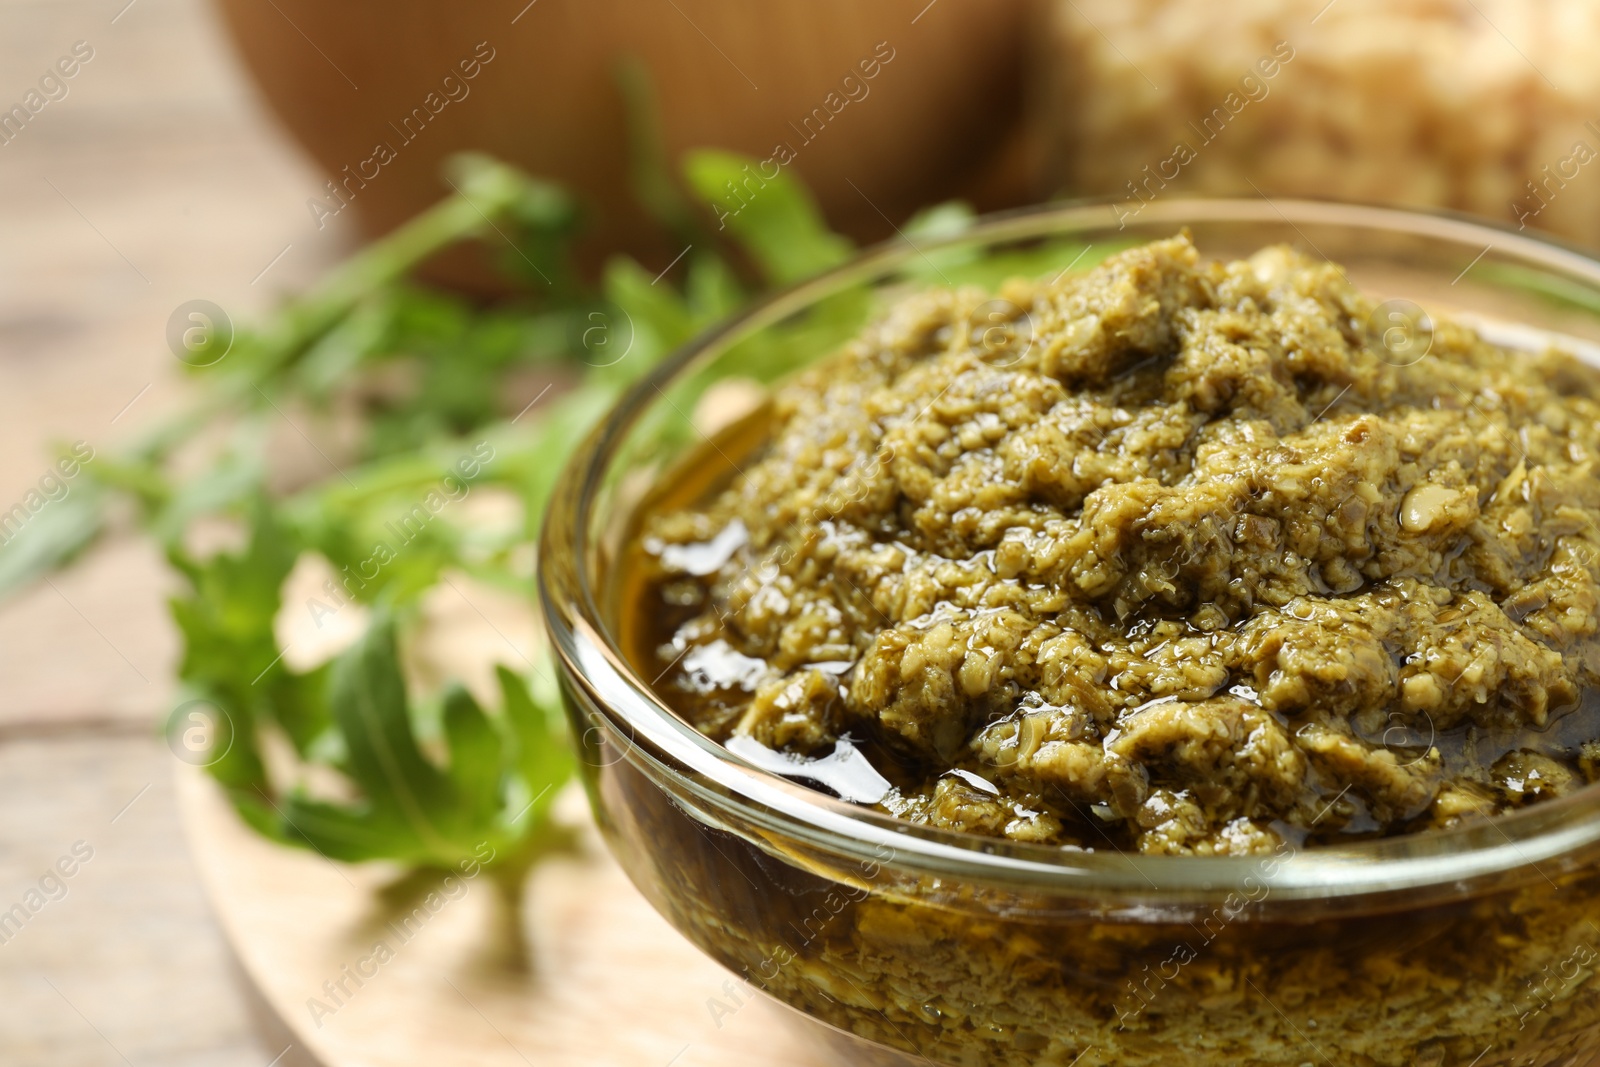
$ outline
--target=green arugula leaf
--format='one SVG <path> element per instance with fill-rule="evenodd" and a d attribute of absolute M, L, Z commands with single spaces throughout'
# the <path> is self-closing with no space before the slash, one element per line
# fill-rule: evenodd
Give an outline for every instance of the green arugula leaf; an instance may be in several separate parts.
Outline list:
<path fill-rule="evenodd" d="M 684 195 L 672 172 L 661 130 L 654 89 L 646 66 L 636 57 L 628 56 L 619 62 L 616 69 L 616 80 L 623 99 L 628 141 L 629 177 L 635 198 L 642 207 L 680 241 L 689 245 L 708 243 L 694 204 Z"/>
<path fill-rule="evenodd" d="M 484 707 L 457 684 L 434 696 L 407 687 L 401 634 L 431 591 L 455 572 L 532 597 L 531 550 L 562 463 L 630 382 L 696 334 L 736 313 L 754 294 L 745 281 L 786 285 L 842 262 L 852 243 L 827 229 L 811 196 L 787 171 L 767 178 L 746 158 L 713 150 L 687 154 L 680 183 L 667 160 L 642 67 L 618 72 L 629 114 L 633 182 L 641 202 L 686 247 L 680 263 L 661 273 L 617 256 L 596 288 L 574 271 L 569 252 L 583 213 L 568 192 L 481 156 L 457 157 L 447 173 L 454 195 L 362 250 L 258 328 L 240 328 L 224 361 L 195 371 L 200 399 L 117 455 L 97 457 L 67 497 L 40 510 L 0 553 L 0 593 L 67 563 L 104 532 L 110 503 L 128 500 L 185 584 L 169 604 L 183 644 L 178 670 L 184 694 L 168 728 L 187 728 L 197 700 L 221 709 L 210 772 L 225 788 L 241 818 L 260 834 L 344 861 L 387 860 L 438 869 L 492 853 L 495 876 L 512 883 L 541 855 L 566 841 L 552 814 L 556 796 L 576 770 L 554 672 L 544 659 L 526 675 L 498 666 L 499 708 Z M 321 554 L 337 573 L 338 592 L 372 608 L 367 630 L 351 648 L 314 670 L 292 670 L 275 636 L 286 582 L 304 553 Z M 869 291 L 845 291 L 731 353 L 742 374 L 769 382 L 854 333 L 875 305 Z M 274 406 L 306 412 L 336 431 L 338 474 L 308 485 L 282 485 L 266 442 L 281 418 Z M 412 282 L 415 267 L 462 238 L 484 243 L 515 295 L 489 306 Z M 198 524 L 237 526 L 240 548 L 203 557 L 189 548 Z M 909 225 L 930 242 L 965 226 L 965 208 L 944 205 Z M 672 393 L 676 431 L 712 378 L 703 375 Z M 356 800 L 330 799 L 321 784 L 338 776 Z M 479 521 L 503 506 L 514 508 L 514 521 Z M 952 253 L 939 262 L 977 270 Z M 293 759 L 277 758 L 286 737 Z"/>
<path fill-rule="evenodd" d="M 393 616 L 380 608 L 360 641 L 335 661 L 331 679 L 330 701 L 334 718 L 346 742 L 349 773 L 373 809 L 374 822 L 390 825 L 398 839 L 402 829 L 411 836 L 414 854 L 453 859 L 451 814 L 459 799 L 452 781 L 421 754 L 413 733 L 407 691 L 398 664 Z"/>
<path fill-rule="evenodd" d="M 449 776 L 461 801 L 468 824 L 475 827 L 490 826 L 502 803 L 503 746 L 501 736 L 468 691 L 457 684 L 451 687 L 444 697 L 443 728 L 450 756 Z"/>
<path fill-rule="evenodd" d="M 551 696 L 537 702 L 523 679 L 503 666 L 497 666 L 496 675 L 501 689 L 504 712 L 514 741 L 514 761 L 529 796 L 526 809 L 519 821 L 538 823 L 551 804 L 558 789 L 571 775 L 575 762 L 566 741 L 564 721 L 557 707 L 560 698 Z M 549 678 L 551 666 L 547 663 L 537 676 Z"/>
<path fill-rule="evenodd" d="M 1561 307 L 1600 315 L 1600 301 L 1591 289 L 1583 285 L 1543 270 L 1510 263 L 1486 262 L 1474 268 L 1477 274 L 1499 284 L 1523 290 Z"/>
<path fill-rule="evenodd" d="M 348 862 L 387 859 L 432 865 L 432 852 L 416 849 L 415 837 L 386 819 L 374 819 L 371 813 L 296 794 L 260 813 L 269 828 L 268 833 L 288 842 L 308 846 L 328 858 Z"/>
<path fill-rule="evenodd" d="M 780 286 L 792 284 L 842 263 L 854 251 L 850 240 L 829 230 L 811 194 L 795 177 L 780 168 L 770 178 L 755 159 L 720 150 L 704 149 L 687 154 L 684 171 L 693 190 L 713 212 L 720 229 L 725 228 L 748 249 L 770 285 Z"/>
<path fill-rule="evenodd" d="M 105 527 L 105 493 L 94 481 L 87 480 L 71 489 L 65 497 L 44 503 L 37 513 L 29 513 L 26 504 L 19 503 L 8 513 L 0 513 L 9 536 L 0 546 L 0 596 L 8 594 L 69 563 L 97 539 Z"/>
<path fill-rule="evenodd" d="M 595 331 L 585 343 L 594 352 L 589 366 L 605 371 L 608 378 L 631 378 L 641 363 L 652 364 L 694 335 L 694 318 L 683 298 L 672 288 L 656 286 L 651 276 L 631 258 L 617 257 L 607 263 L 604 276 L 604 290 L 616 320 L 602 323 L 605 332 Z"/>

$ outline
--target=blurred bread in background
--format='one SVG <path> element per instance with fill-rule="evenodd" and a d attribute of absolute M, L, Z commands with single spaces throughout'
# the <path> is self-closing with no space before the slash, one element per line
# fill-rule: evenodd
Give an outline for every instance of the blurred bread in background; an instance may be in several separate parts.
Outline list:
<path fill-rule="evenodd" d="M 1600 39 L 1600 5 L 1587 0 L 1243 0 L 1225 4 L 1163 0 L 1051 0 L 1044 16 L 1051 59 L 1040 72 L 1040 107 L 1046 187 L 1073 195 L 1112 195 L 1130 212 L 1149 197 L 1201 193 L 1329 198 L 1451 208 L 1600 245 L 1600 65 L 1593 52 Z"/>

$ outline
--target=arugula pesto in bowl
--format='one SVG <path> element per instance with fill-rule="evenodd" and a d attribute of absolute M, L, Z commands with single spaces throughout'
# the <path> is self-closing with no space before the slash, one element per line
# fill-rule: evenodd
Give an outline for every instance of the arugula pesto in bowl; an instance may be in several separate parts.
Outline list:
<path fill-rule="evenodd" d="M 1600 353 L 1600 263 L 1544 242 L 1443 216 L 1305 202 L 1170 200 L 1120 223 L 1112 205 L 1084 205 L 995 218 L 946 241 L 884 246 L 705 335 L 624 398 L 556 487 L 540 548 L 540 590 L 591 798 L 609 843 L 636 884 L 672 924 L 746 983 L 812 1018 L 835 1063 L 961 1067 L 1268 1067 L 1325 1062 L 1380 1067 L 1567 1067 L 1600 1051 L 1600 790 L 1593 788 L 1596 490 L 1589 485 L 1600 429 L 1595 371 L 1563 353 Z"/>
<path fill-rule="evenodd" d="M 1561 352 L 1514 353 L 1451 321 L 1410 324 L 1432 333 L 1427 355 L 1412 359 L 1375 327 L 1382 315 L 1336 266 L 1278 246 L 1234 262 L 1205 262 L 1185 235 L 1131 249 L 1084 273 L 1005 286 L 1001 320 L 990 292 L 938 287 L 905 299 L 843 350 L 779 390 L 729 484 L 699 501 L 656 508 L 639 537 L 639 651 L 663 696 L 708 735 L 815 759 L 849 737 L 886 780 L 878 805 L 902 819 L 1022 841 L 1159 853 L 1270 853 L 1280 845 L 1453 826 L 1568 793 L 1600 775 L 1600 707 L 1590 698 L 1599 665 L 1600 373 Z"/>

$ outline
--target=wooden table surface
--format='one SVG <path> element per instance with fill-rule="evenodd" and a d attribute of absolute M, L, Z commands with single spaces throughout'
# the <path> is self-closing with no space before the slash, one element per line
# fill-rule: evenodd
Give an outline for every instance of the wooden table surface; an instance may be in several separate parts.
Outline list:
<path fill-rule="evenodd" d="M 0 154 L 0 512 L 19 500 L 46 470 L 51 439 L 111 448 L 180 400 L 183 381 L 163 339 L 166 320 L 178 303 L 203 296 L 246 320 L 319 272 L 348 246 L 350 234 L 315 230 L 303 202 L 321 183 L 254 101 L 207 6 L 195 0 L 0 0 L 0 110 L 9 110 L 78 41 L 94 51 L 60 99 L 52 100 Z M 204 899 L 176 814 L 173 759 L 153 727 L 169 706 L 175 639 L 164 609 L 165 572 L 152 550 L 125 536 L 99 550 L 75 571 L 0 604 L 0 912 L 41 897 L 47 901 L 20 931 L 0 930 L 0 1064 L 60 1067 L 266 1067 L 273 1055 L 253 1037 L 222 938 Z M 74 875 L 58 883 L 45 873 L 64 859 Z"/>
<path fill-rule="evenodd" d="M 178 795 L 203 882 L 261 1006 L 275 1021 L 271 1041 L 284 1056 L 277 1067 L 401 1067 L 454 1063 L 486 1067 L 823 1067 L 828 1061 L 795 1014 L 755 995 L 674 931 L 632 886 L 591 827 L 582 790 L 573 784 L 558 798 L 557 809 L 581 833 L 581 853 L 546 861 L 534 872 L 513 932 L 498 892 L 483 880 L 459 879 L 433 888 L 431 909 L 422 890 L 405 899 L 377 892 L 396 883 L 400 872 L 378 863 L 352 867 L 264 841 L 243 826 L 211 780 L 193 770 L 179 776 Z"/>

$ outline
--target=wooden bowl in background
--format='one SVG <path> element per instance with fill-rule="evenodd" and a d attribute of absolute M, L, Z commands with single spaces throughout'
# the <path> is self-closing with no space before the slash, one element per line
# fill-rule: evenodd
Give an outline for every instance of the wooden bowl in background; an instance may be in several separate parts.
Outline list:
<path fill-rule="evenodd" d="M 237 47 L 271 107 L 331 180 L 362 167 L 380 141 L 397 150 L 349 204 L 368 235 L 385 232 L 443 195 L 439 161 L 459 149 L 485 150 L 566 185 L 592 208 L 583 258 L 591 265 L 607 251 L 623 249 L 662 265 L 678 251 L 644 215 L 628 186 L 623 105 L 615 71 L 624 56 L 641 59 L 655 83 L 665 145 L 672 158 L 687 148 L 718 145 L 765 159 L 783 142 L 795 151 L 790 167 L 812 187 L 832 224 L 861 240 L 880 239 L 919 205 L 962 194 L 988 209 L 1024 199 L 1031 191 L 1010 147 L 1019 138 L 1031 0 L 775 0 L 486 0 L 466 6 L 419 0 L 217 0 Z M 459 71 L 460 62 L 493 52 L 459 99 L 447 104 L 408 142 L 402 120 Z M 877 59 L 876 77 L 865 79 L 860 65 Z"/>

